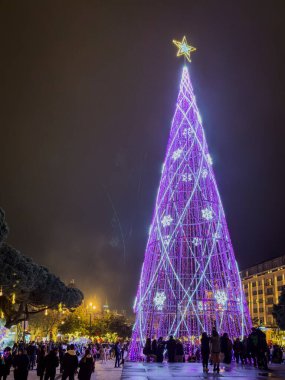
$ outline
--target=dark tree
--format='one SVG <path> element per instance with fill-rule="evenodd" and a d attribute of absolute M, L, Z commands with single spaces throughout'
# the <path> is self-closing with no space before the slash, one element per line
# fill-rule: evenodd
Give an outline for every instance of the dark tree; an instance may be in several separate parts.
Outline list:
<path fill-rule="evenodd" d="M 281 330 L 285 330 L 285 286 L 283 286 L 281 293 L 279 297 L 279 302 L 278 304 L 273 306 L 273 315 L 276 320 L 278 326 Z"/>
<path fill-rule="evenodd" d="M 6 322 L 5 326 L 8 328 L 24 320 L 28 320 L 30 315 L 40 312 L 48 308 L 53 309 L 57 308 L 60 303 L 69 310 L 80 305 L 83 299 L 83 294 L 79 289 L 67 287 L 58 277 L 48 271 L 48 269 L 35 263 L 32 259 L 25 257 L 21 253 L 4 242 L 7 235 L 8 231 L 4 216 L 4 212 L 0 208 L 0 284 L 3 289 L 3 294 L 0 298 L 0 307 L 4 314 Z"/>

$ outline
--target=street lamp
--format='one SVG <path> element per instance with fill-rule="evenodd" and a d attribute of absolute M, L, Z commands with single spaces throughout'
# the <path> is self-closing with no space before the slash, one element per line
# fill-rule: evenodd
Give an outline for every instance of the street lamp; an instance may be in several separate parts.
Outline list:
<path fill-rule="evenodd" d="M 91 338 L 92 324 L 92 319 L 91 321 L 92 315 L 92 311 L 94 312 L 96 310 L 96 306 L 94 305 L 93 304 L 91 301 L 87 307 L 87 310 L 89 310 L 89 330 L 90 336 Z"/>

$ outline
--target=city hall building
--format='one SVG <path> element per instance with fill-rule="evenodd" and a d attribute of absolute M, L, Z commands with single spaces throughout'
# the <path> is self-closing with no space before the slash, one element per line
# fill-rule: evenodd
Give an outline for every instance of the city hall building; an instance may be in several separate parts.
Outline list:
<path fill-rule="evenodd" d="M 278 299 L 283 286 L 285 285 L 285 255 L 266 261 L 241 271 L 241 277 L 244 291 L 248 304 L 251 317 L 254 325 L 263 325 L 267 327 L 276 327 L 276 324 L 272 315 L 273 305 L 278 303 Z"/>

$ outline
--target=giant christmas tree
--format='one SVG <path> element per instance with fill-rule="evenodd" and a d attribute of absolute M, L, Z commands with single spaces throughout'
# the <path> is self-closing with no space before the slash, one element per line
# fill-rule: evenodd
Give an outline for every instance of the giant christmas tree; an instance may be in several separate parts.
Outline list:
<path fill-rule="evenodd" d="M 228 229 L 222 204 L 214 174 L 200 115 L 197 106 L 186 64 L 183 68 L 179 92 L 160 182 L 142 270 L 134 308 L 136 315 L 130 352 L 131 359 L 136 360 L 140 355 L 146 337 L 165 337 L 172 335 L 192 341 L 204 331 L 210 333 L 214 325 L 220 333 L 227 332 L 230 337 L 240 337 L 249 332 L 251 322 Z M 190 52 L 196 50 L 187 44 L 185 36 L 181 42 L 173 41 L 179 49 L 177 55 L 184 55 L 190 62 Z"/>

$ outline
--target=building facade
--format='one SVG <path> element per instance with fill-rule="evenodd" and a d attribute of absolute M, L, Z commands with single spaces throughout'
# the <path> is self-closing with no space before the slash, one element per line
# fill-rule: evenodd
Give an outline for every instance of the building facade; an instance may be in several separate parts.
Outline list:
<path fill-rule="evenodd" d="M 261 324 L 267 327 L 275 327 L 276 324 L 272 315 L 273 305 L 278 303 L 278 299 L 283 286 L 285 285 L 285 255 L 266 261 L 241 271 L 241 277 L 244 291 L 247 301 L 251 317 L 254 325 L 259 325 Z"/>

